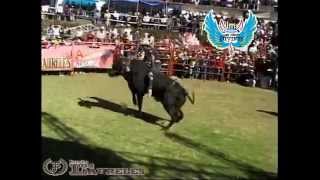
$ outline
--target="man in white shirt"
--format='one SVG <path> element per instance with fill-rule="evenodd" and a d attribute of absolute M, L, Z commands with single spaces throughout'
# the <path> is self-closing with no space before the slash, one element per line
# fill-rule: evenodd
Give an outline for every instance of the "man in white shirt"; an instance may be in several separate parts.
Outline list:
<path fill-rule="evenodd" d="M 114 11 L 113 15 L 117 21 L 118 19 L 119 21 L 119 16 L 120 16 L 118 12 L 116 11 Z"/>
<path fill-rule="evenodd" d="M 106 26 L 109 27 L 110 26 L 111 12 L 110 14 L 108 10 L 106 10 L 106 12 L 104 16 L 106 19 Z"/>
<path fill-rule="evenodd" d="M 161 22 L 162 24 L 166 24 L 168 19 L 166 15 L 162 18 L 161 17 Z"/>
<path fill-rule="evenodd" d="M 56 38 L 60 38 L 60 27 L 58 26 L 53 26 L 52 30 L 53 28 L 53 37 Z"/>
<path fill-rule="evenodd" d="M 149 45 L 149 42 L 148 33 L 146 33 L 145 32 L 144 37 L 142 40 L 141 44 L 148 45 Z"/>
<path fill-rule="evenodd" d="M 129 42 L 133 41 L 132 29 L 130 28 L 126 28 L 125 31 L 127 34 L 127 38 Z"/>
<path fill-rule="evenodd" d="M 155 43 L 155 39 L 153 35 L 150 34 L 149 37 L 149 43 L 152 48 L 154 48 Z"/>
<path fill-rule="evenodd" d="M 112 33 L 116 39 L 118 36 L 118 31 L 115 27 L 112 32 Z"/>
<path fill-rule="evenodd" d="M 149 13 L 147 13 L 146 16 L 143 17 L 143 21 L 149 23 L 151 18 L 149 15 Z"/>
<path fill-rule="evenodd" d="M 252 45 L 249 49 L 249 53 L 254 53 L 255 54 L 256 53 L 258 49 L 257 50 L 257 45 L 254 41 L 253 46 Z"/>
<path fill-rule="evenodd" d="M 100 30 L 96 32 L 96 37 L 98 42 L 104 42 L 105 41 L 106 35 L 105 28 L 103 26 L 99 29 Z"/>

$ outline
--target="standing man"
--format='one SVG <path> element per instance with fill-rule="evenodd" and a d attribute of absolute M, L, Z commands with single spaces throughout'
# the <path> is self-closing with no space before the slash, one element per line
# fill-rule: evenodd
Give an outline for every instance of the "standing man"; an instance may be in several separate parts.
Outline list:
<path fill-rule="evenodd" d="M 110 14 L 108 10 L 106 10 L 106 12 L 104 16 L 105 16 L 106 20 L 106 24 L 107 28 L 110 26 L 111 12 Z"/>

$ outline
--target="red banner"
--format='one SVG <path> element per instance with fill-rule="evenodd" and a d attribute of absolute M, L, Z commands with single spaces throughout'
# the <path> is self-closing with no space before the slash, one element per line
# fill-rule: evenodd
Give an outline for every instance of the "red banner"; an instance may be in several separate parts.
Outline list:
<path fill-rule="evenodd" d="M 53 47 L 46 49 L 42 49 L 42 71 L 50 71 L 69 70 L 75 68 L 89 68 L 108 69 L 112 67 L 113 60 L 114 54 L 115 46 L 111 45 L 102 45 L 98 47 L 93 48 L 89 47 L 91 45 L 76 45 L 72 46 L 61 46 Z M 61 59 L 65 59 L 62 61 Z"/>

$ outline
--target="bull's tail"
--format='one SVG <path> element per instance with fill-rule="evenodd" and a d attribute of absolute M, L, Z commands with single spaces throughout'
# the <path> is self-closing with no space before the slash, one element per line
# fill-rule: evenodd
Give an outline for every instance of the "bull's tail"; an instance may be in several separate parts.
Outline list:
<path fill-rule="evenodd" d="M 192 104 L 196 103 L 195 102 L 195 93 L 193 90 L 191 94 L 192 94 L 192 96 L 191 98 L 189 93 L 187 93 L 187 97 L 188 99 L 191 103 Z"/>

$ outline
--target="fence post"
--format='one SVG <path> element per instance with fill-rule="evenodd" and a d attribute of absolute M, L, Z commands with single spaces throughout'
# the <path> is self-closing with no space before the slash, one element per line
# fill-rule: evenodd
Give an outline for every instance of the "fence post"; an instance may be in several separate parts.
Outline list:
<path fill-rule="evenodd" d="M 169 44 L 169 49 L 170 57 L 168 65 L 168 75 L 171 76 L 173 75 L 173 71 L 174 55 L 174 45 L 172 41 L 170 39 Z"/>

